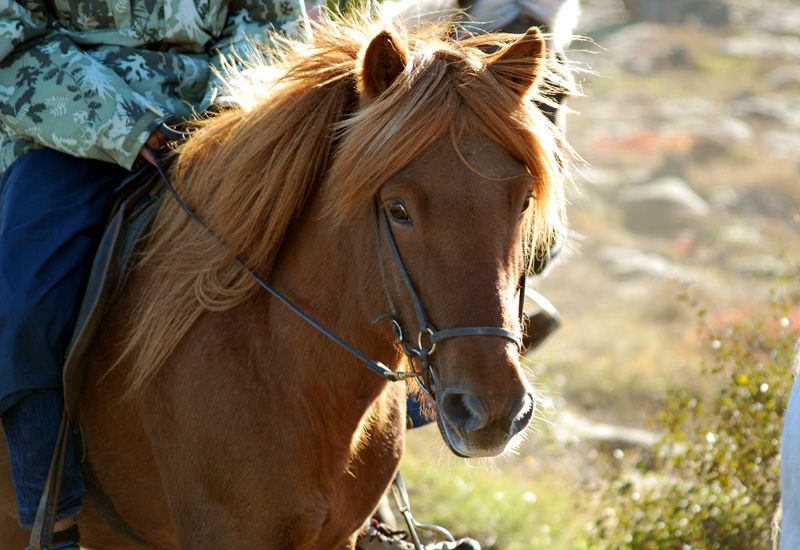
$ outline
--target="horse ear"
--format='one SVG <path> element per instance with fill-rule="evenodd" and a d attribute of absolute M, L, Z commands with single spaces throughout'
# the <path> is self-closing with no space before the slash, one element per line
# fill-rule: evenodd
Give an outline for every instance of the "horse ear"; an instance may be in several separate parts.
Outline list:
<path fill-rule="evenodd" d="M 405 69 L 407 58 L 405 47 L 389 32 L 385 30 L 373 38 L 363 55 L 359 92 L 362 99 L 371 100 L 375 98 L 391 86 L 394 81 Z"/>
<path fill-rule="evenodd" d="M 527 94 L 529 90 L 537 86 L 541 76 L 543 63 L 546 56 L 546 49 L 544 37 L 538 27 L 531 27 L 526 33 L 513 43 L 493 54 L 487 64 L 489 70 L 493 71 L 502 82 L 506 83 L 521 97 Z"/>

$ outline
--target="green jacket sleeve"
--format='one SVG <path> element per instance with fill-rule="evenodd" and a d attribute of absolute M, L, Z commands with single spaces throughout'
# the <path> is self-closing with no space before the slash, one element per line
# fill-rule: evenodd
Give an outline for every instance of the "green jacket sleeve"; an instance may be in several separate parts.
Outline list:
<path fill-rule="evenodd" d="M 210 48 L 211 56 L 209 84 L 202 105 L 203 110 L 214 104 L 222 104 L 226 103 L 223 79 L 218 75 L 225 75 L 225 63 L 236 63 L 239 58 L 247 59 L 254 54 L 253 43 L 268 43 L 270 31 L 279 31 L 293 39 L 310 39 L 310 30 L 307 24 L 307 16 L 304 2 L 300 0 L 246 0 L 235 6 L 226 20 L 224 30 L 218 41 Z"/>
<path fill-rule="evenodd" d="M 45 8 L 37 9 L 36 0 L 30 0 L 24 5 L 13 0 L 0 0 L 0 125 L 5 126 L 8 133 L 24 136 L 34 142 L 75 156 L 109 161 L 129 169 L 137 157 L 139 151 L 161 114 L 149 108 L 147 100 L 132 90 L 122 78 L 84 52 L 63 33 L 49 26 Z"/>

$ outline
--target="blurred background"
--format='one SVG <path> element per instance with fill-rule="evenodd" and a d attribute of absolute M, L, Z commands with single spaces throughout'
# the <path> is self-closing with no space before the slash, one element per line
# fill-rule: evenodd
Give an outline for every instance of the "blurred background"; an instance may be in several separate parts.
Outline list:
<path fill-rule="evenodd" d="M 572 44 L 568 58 L 595 73 L 577 74 L 585 96 L 571 101 L 566 136 L 586 164 L 578 164 L 570 193 L 571 250 L 534 286 L 561 311 L 563 327 L 524 359 L 541 397 L 534 431 L 516 454 L 489 462 L 463 461 L 448 453 L 433 425 L 410 433 L 404 468 L 416 516 L 477 538 L 489 549 L 590 548 L 770 548 L 769 524 L 778 499 L 778 445 L 781 415 L 792 380 L 793 345 L 800 330 L 800 39 L 800 3 L 785 0 L 583 0 L 578 33 L 587 37 Z"/>

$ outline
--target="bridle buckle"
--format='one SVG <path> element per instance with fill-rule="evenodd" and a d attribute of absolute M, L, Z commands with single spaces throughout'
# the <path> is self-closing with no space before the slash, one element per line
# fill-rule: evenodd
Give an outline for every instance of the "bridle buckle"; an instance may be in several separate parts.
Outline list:
<path fill-rule="evenodd" d="M 419 332 L 417 342 L 420 355 L 423 355 L 427 357 L 433 355 L 436 349 L 437 343 L 433 341 L 433 337 L 436 332 L 431 326 L 427 326 L 425 329 Z M 423 342 L 423 338 L 426 333 L 428 336 L 428 346 Z"/>

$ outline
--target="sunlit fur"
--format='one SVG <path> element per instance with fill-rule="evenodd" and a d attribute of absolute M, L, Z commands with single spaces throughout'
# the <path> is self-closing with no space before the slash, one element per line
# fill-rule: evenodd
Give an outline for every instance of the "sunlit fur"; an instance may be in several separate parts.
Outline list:
<path fill-rule="evenodd" d="M 142 289 L 138 309 L 132 312 L 124 356 L 136 358 L 130 377 L 132 390 L 142 386 L 162 365 L 204 310 L 227 310 L 259 291 L 255 281 L 234 261 L 237 254 L 268 278 L 291 223 L 298 218 L 312 189 L 319 185 L 329 201 L 323 224 L 347 224 L 356 210 L 367 208 L 383 183 L 425 150 L 437 137 L 449 134 L 456 145 L 463 132 L 476 129 L 500 144 L 536 176 L 535 202 L 526 219 L 527 255 L 545 254 L 555 226 L 563 221 L 562 171 L 565 163 L 558 151 L 559 136 L 530 100 L 538 90 L 517 87 L 536 71 L 540 81 L 547 69 L 545 61 L 526 60 L 488 65 L 495 57 L 492 53 L 518 39 L 518 35 L 469 35 L 447 22 L 414 33 L 364 15 L 328 16 L 315 25 L 313 44 L 296 43 L 275 37 L 274 45 L 249 60 L 247 68 L 228 75 L 230 108 L 195 122 L 196 130 L 177 152 L 171 175 L 181 194 L 226 243 L 222 245 L 183 213 L 172 199 L 165 200 L 155 220 L 138 267 L 157 273 Z M 408 56 L 407 68 L 378 101 L 359 107 L 357 93 L 361 55 L 373 36 L 385 27 L 406 44 Z"/>

